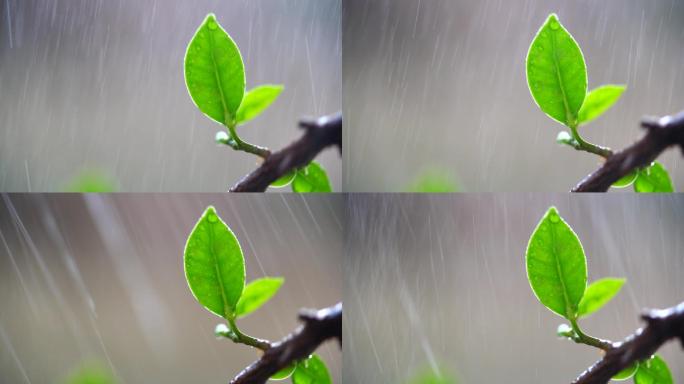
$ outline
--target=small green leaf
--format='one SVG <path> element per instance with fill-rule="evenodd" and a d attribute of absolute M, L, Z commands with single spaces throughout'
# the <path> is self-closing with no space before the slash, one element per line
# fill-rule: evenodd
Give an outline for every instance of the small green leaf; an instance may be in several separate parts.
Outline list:
<path fill-rule="evenodd" d="M 195 226 L 188 238 L 184 254 L 184 264 L 186 279 L 195 298 L 207 309 L 217 315 L 226 319 L 234 318 L 238 301 L 243 293 L 245 278 L 245 264 L 243 254 L 237 239 L 231 230 L 218 216 L 213 206 L 209 206 Z"/>
<path fill-rule="evenodd" d="M 579 112 L 578 121 L 579 124 L 585 124 L 593 120 L 601 115 L 617 102 L 627 87 L 623 85 L 604 85 L 593 90 L 588 93 Z"/>
<path fill-rule="evenodd" d="M 282 176 L 272 183 L 271 182 L 270 187 L 277 188 L 285 187 L 286 186 L 290 184 L 294 179 L 296 175 L 296 170 L 295 172 L 294 170 L 289 172 Z"/>
<path fill-rule="evenodd" d="M 578 317 L 585 317 L 595 312 L 606 304 L 620 291 L 626 280 L 621 278 L 603 278 L 591 283 L 587 288 L 579 304 L 578 313 Z"/>
<path fill-rule="evenodd" d="M 571 35 L 560 23 L 556 15 L 552 13 L 538 32 L 529 49 L 526 61 L 527 80 L 530 91 L 535 101 L 542 111 L 552 118 L 567 126 L 576 126 L 578 113 L 584 101 L 587 89 L 587 73 L 584 58 L 579 46 Z"/>
<path fill-rule="evenodd" d="M 332 384 L 332 379 L 324 362 L 319 356 L 314 354 L 307 359 L 302 361 L 297 364 L 297 368 L 292 376 L 292 384 Z"/>
<path fill-rule="evenodd" d="M 633 183 L 637 179 L 638 173 L 638 172 L 634 170 L 629 173 L 614 183 L 613 183 L 612 187 L 617 188 L 623 188 L 627 187 Z"/>
<path fill-rule="evenodd" d="M 533 291 L 542 304 L 557 314 L 570 320 L 575 319 L 578 311 L 578 306 L 586 288 L 587 276 L 587 269 L 586 258 L 580 241 L 572 229 L 560 216 L 555 207 L 551 207 L 543 217 L 534 231 L 529 241 L 526 253 L 526 260 L 527 276 Z"/>
<path fill-rule="evenodd" d="M 272 104 L 284 89 L 283 85 L 263 85 L 256 87 L 246 93 L 237 112 L 237 123 L 242 124 L 254 118 L 263 112 L 268 107 Z"/>
<path fill-rule="evenodd" d="M 245 73 L 244 66 L 240 52 L 236 44 L 226 32 L 218 23 L 214 14 L 209 14 L 194 35 L 188 46 L 184 63 L 186 86 L 193 101 L 202 112 L 222 125 L 232 124 L 236 118 L 236 114 L 244 96 L 245 88 Z"/>
<path fill-rule="evenodd" d="M 660 356 L 656 355 L 650 359 L 639 364 L 639 368 L 634 377 L 635 384 L 673 384 L 674 381 L 671 373 L 666 363 Z"/>
<path fill-rule="evenodd" d="M 297 366 L 294 362 L 288 366 L 280 370 L 270 377 L 270 380 L 282 380 L 286 379 L 291 376 L 294 372 Z"/>
<path fill-rule="evenodd" d="M 292 188 L 293 192 L 300 193 L 332 192 L 332 188 L 328 179 L 327 174 L 323 167 L 319 164 L 312 161 L 308 166 L 302 169 L 298 170 L 295 178 L 292 183 Z"/>
<path fill-rule="evenodd" d="M 667 171 L 662 164 L 658 162 L 654 162 L 652 165 L 644 169 L 639 170 L 637 178 L 634 184 L 634 190 L 639 193 L 663 193 L 674 192 L 674 187 Z"/>
<path fill-rule="evenodd" d="M 246 285 L 241 297 L 237 304 L 236 315 L 238 317 L 243 317 L 258 309 L 275 295 L 284 282 L 284 278 L 275 278 L 265 277 L 253 281 Z"/>
<path fill-rule="evenodd" d="M 624 369 L 614 376 L 613 376 L 611 380 L 618 381 L 623 381 L 628 379 L 634 376 L 639 366 L 638 362 Z"/>

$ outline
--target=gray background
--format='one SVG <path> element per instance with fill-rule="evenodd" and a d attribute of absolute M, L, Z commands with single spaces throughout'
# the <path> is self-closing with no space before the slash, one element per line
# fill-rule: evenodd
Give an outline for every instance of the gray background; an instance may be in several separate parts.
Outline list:
<path fill-rule="evenodd" d="M 285 283 L 273 299 L 258 311 L 239 321 L 241 329 L 251 335 L 277 341 L 298 327 L 297 314 L 300 308 L 324 308 L 342 300 L 343 197 L 333 195 L 306 197 L 291 195 L 244 196 L 208 195 L 90 195 L 3 195 L 0 203 L 0 383 L 57 383 L 72 369 L 84 362 L 95 360 L 116 372 L 118 383 L 225 383 L 259 356 L 252 348 L 213 337 L 214 328 L 221 320 L 202 307 L 191 294 L 184 276 L 182 257 L 187 236 L 208 204 L 212 204 L 239 239 L 246 259 L 247 281 L 264 276 L 284 276 Z M 340 382 L 341 351 L 336 342 L 328 342 L 318 352 L 326 362 L 336 382 Z"/>
<path fill-rule="evenodd" d="M 241 49 L 245 63 L 248 88 L 264 83 L 283 83 L 286 89 L 274 105 L 261 116 L 240 129 L 241 137 L 248 141 L 275 149 L 283 147 L 301 135 L 296 125 L 300 117 L 333 113 L 341 108 L 341 41 L 339 0 L 201 0 L 197 1 L 121 0 L 1 0 L 0 5 L 0 191 L 59 191 L 81 171 L 95 169 L 118 182 L 120 191 L 223 191 L 257 166 L 257 157 L 214 144 L 214 135 L 221 127 L 203 115 L 193 104 L 186 90 L 182 68 L 186 46 L 207 13 L 213 12 Z M 327 168 L 334 189 L 341 190 L 341 160 L 337 151 L 329 150 L 317 159 Z"/>
<path fill-rule="evenodd" d="M 566 191 L 599 166 L 599 157 L 556 145 L 555 138 L 562 127 L 539 110 L 530 95 L 526 81 L 524 65 L 529 44 L 549 13 L 556 12 L 583 49 L 588 67 L 589 89 L 608 83 L 628 84 L 628 90 L 614 108 L 581 130 L 584 138 L 619 150 L 641 136 L 639 125 L 642 116 L 671 114 L 684 109 L 684 1 L 678 0 L 372 0 L 347 0 L 343 7 L 343 65 L 346 126 L 344 183 L 349 191 L 403 191 L 424 169 L 441 168 L 467 191 Z M 670 171 L 678 190 L 684 189 L 684 172 L 680 152 L 670 151 L 660 159 Z"/>
<path fill-rule="evenodd" d="M 650 196 L 618 195 L 570 196 L 566 194 L 527 194 L 487 195 L 362 195 L 350 197 L 347 214 L 349 231 L 346 236 L 344 350 L 354 352 L 345 354 L 343 373 L 344 383 L 400 383 L 416 372 L 434 363 L 459 376 L 462 383 L 568 383 L 599 358 L 597 349 L 556 338 L 556 327 L 564 321 L 537 301 L 527 281 L 524 257 L 529 236 L 549 206 L 554 205 L 579 236 L 588 259 L 589 282 L 604 277 L 625 277 L 627 283 L 613 301 L 579 324 L 588 334 L 618 341 L 640 327 L 640 309 L 668 307 L 684 301 L 684 269 L 682 219 L 684 215 L 684 199 L 680 196 Z M 659 351 L 667 360 L 677 382 L 684 380 L 681 345 L 672 341 Z"/>

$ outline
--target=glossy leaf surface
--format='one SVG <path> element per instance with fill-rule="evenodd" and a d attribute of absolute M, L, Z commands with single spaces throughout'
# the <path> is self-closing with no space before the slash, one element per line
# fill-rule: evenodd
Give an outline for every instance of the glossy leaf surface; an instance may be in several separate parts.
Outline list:
<path fill-rule="evenodd" d="M 571 228 L 560 216 L 555 207 L 551 207 L 546 213 L 534 231 L 529 241 L 526 254 L 526 263 L 528 279 L 532 289 L 541 303 L 557 314 L 568 319 L 572 319 L 576 316 L 579 304 L 585 291 L 587 279 L 587 271 L 586 258 L 581 244 L 577 236 Z"/>
<path fill-rule="evenodd" d="M 245 279 L 245 266 L 243 254 L 237 239 L 231 230 L 218 216 L 214 208 L 210 206 L 206 210 L 193 229 L 187 241 L 184 254 L 185 275 L 192 293 L 199 302 L 210 311 L 221 317 L 228 318 L 235 316 L 237 304 L 243 292 Z"/>

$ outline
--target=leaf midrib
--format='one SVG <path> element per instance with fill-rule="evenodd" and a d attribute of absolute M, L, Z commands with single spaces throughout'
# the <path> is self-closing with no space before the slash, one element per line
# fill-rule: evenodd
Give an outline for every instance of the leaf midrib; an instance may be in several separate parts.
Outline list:
<path fill-rule="evenodd" d="M 214 73 L 219 91 L 224 113 L 223 119 L 223 123 L 228 127 L 228 113 L 227 106 L 225 100 L 225 95 L 222 86 L 220 74 L 216 60 L 215 55 L 214 33 L 211 29 L 207 28 L 209 37 L 210 52 L 212 60 Z"/>
<path fill-rule="evenodd" d="M 560 69 L 559 60 L 557 55 L 556 38 L 556 31 L 549 27 L 551 34 L 551 41 L 553 57 L 554 66 L 556 70 L 556 73 L 563 98 L 563 102 L 566 113 L 566 123 L 569 127 L 571 124 L 570 119 L 574 120 L 574 115 L 570 111 L 564 84 L 562 77 L 560 73 Z"/>
<path fill-rule="evenodd" d="M 227 320 L 229 316 L 228 311 L 228 305 L 221 274 L 219 268 L 218 259 L 214 251 L 214 242 L 213 223 L 209 222 L 209 236 L 210 250 L 209 252 L 212 256 L 214 262 L 214 266 L 216 274 L 220 289 L 223 305 L 223 315 Z"/>
<path fill-rule="evenodd" d="M 569 298 L 567 294 L 567 289 L 565 284 L 563 270 L 557 255 L 556 246 L 556 231 L 555 224 L 551 221 L 551 228 L 552 248 L 552 252 L 556 266 L 557 273 L 562 287 L 565 306 L 566 318 L 570 319 L 570 302 Z"/>

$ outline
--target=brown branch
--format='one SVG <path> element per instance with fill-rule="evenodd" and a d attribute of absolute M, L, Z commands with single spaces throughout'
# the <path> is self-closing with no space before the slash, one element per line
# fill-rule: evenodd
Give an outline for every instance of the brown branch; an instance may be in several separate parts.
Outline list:
<path fill-rule="evenodd" d="M 605 192 L 618 180 L 632 171 L 649 165 L 665 150 L 671 146 L 678 145 L 684 152 L 684 110 L 676 115 L 659 118 L 645 118 L 640 125 L 648 131 L 641 139 L 630 146 L 608 157 L 604 164 L 596 171 L 588 176 L 573 188 L 572 192 Z"/>
<path fill-rule="evenodd" d="M 261 358 L 243 370 L 232 380 L 231 384 L 263 384 L 274 374 L 292 363 L 306 358 L 311 354 L 325 341 L 331 338 L 337 338 L 341 347 L 342 337 L 342 302 L 334 306 L 319 310 L 302 310 L 298 318 L 304 323 L 292 333 L 280 341 L 275 343 L 265 351 Z"/>
<path fill-rule="evenodd" d="M 267 156 L 259 168 L 247 175 L 230 189 L 230 192 L 264 192 L 270 184 L 290 171 L 306 166 L 324 149 L 334 145 L 338 147 L 341 154 L 342 142 L 342 112 L 336 114 L 322 117 L 315 120 L 301 120 L 299 126 L 306 131 L 303 136 L 283 149 Z"/>
<path fill-rule="evenodd" d="M 684 302 L 674 307 L 662 310 L 651 310 L 644 313 L 641 317 L 646 323 L 645 327 L 638 330 L 621 342 L 613 344 L 613 347 L 606 352 L 604 357 L 580 375 L 572 384 L 606 384 L 615 374 L 637 362 L 650 358 L 663 344 L 671 339 L 678 338 L 684 348 Z"/>

